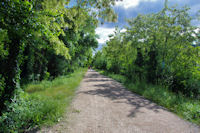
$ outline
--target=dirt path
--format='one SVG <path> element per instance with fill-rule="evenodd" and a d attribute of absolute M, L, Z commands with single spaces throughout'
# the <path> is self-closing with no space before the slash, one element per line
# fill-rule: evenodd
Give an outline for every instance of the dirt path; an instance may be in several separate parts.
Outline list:
<path fill-rule="evenodd" d="M 85 76 L 77 92 L 77 94 L 72 103 L 71 111 L 67 114 L 65 119 L 53 127 L 52 128 L 43 130 L 43 132 L 54 133 L 112 133 L 200 133 L 200 129 L 194 125 L 181 119 L 172 113 L 161 107 L 139 96 L 128 91 L 122 86 L 117 82 L 111 79 L 101 75 L 94 71 L 88 71 Z"/>

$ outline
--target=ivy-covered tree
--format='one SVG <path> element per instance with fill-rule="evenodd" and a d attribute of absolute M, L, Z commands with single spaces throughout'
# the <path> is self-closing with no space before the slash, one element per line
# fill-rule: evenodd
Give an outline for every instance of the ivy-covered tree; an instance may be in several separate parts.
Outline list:
<path fill-rule="evenodd" d="M 112 21 L 116 20 L 116 15 L 111 6 L 116 2 L 113 0 L 103 0 L 105 1 L 91 0 L 87 1 L 83 0 L 77 0 L 73 6 L 68 6 L 71 1 L 69 0 L 13 0 L 11 1 L 7 0 L 0 3 L 0 110 L 0 116 L 2 112 L 10 102 L 16 90 L 20 89 L 20 83 L 29 82 L 35 80 L 40 80 L 47 79 L 50 77 L 54 78 L 55 76 L 66 74 L 71 71 L 76 67 L 86 65 L 91 59 L 91 49 L 97 47 L 97 42 L 96 40 L 95 29 L 99 23 L 97 17 L 100 17 L 102 21 Z"/>

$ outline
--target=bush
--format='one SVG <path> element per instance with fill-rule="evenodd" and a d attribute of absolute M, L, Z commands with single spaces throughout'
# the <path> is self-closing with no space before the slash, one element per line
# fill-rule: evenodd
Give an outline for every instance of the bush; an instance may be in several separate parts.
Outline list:
<path fill-rule="evenodd" d="M 57 111 L 59 107 L 53 100 L 45 97 L 37 96 L 31 96 L 26 93 L 22 91 L 12 99 L 12 104 L 8 105 L 7 109 L 2 115 L 0 118 L 0 132 L 14 132 L 22 132 L 27 131 L 36 127 L 38 127 L 42 124 L 49 121 L 49 120 L 54 121 L 56 121 L 60 116 L 61 118 L 61 114 L 57 113 Z"/>
<path fill-rule="evenodd" d="M 40 107 L 41 102 L 39 102 L 35 100 L 31 100 L 29 96 L 26 94 L 22 92 L 19 93 L 21 94 L 15 95 L 15 96 L 12 100 L 12 102 L 9 106 L 8 104 L 7 110 L 3 112 L 2 116 L 0 118 L 0 123 L 1 125 L 0 132 L 21 132 L 25 129 L 28 129 L 35 126 L 37 123 L 37 117 L 36 112 L 38 109 L 38 107 Z M 32 111 L 35 110 L 37 110 L 36 111 Z"/>
<path fill-rule="evenodd" d="M 182 104 L 182 108 L 181 108 L 183 112 L 184 113 L 182 113 L 185 118 L 191 121 L 192 121 L 196 120 L 199 124 L 200 122 L 200 103 L 196 103 L 198 102 L 194 103 L 187 102 Z"/>
<path fill-rule="evenodd" d="M 196 98 L 200 99 L 200 71 L 198 70 L 197 70 L 194 72 L 186 71 L 177 73 L 173 78 L 171 84 L 170 83 L 169 87 L 172 91 L 177 93 L 180 92 L 184 95 L 188 97 L 195 98 Z"/>
<path fill-rule="evenodd" d="M 59 121 L 63 114 L 66 110 L 67 104 L 68 106 L 74 94 L 75 90 L 79 84 L 83 77 L 83 76 L 87 69 L 79 69 L 72 74 L 67 76 L 62 76 L 57 78 L 50 82 L 51 81 L 45 81 L 29 84 L 25 86 L 24 85 L 25 91 L 21 90 L 17 92 L 16 93 L 13 99 L 11 104 L 7 104 L 7 108 L 0 117 L 0 133 L 15 133 L 27 131 L 34 129 L 32 128 L 37 128 L 43 125 L 50 125 L 54 123 L 55 122 Z"/>

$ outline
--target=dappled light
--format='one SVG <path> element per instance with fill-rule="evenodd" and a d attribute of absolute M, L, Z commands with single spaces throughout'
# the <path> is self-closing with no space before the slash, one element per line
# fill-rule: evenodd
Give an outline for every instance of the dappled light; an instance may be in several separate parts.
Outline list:
<path fill-rule="evenodd" d="M 104 132 L 118 133 L 139 132 L 168 132 L 172 133 L 181 132 L 196 132 L 200 131 L 200 128 L 197 126 L 187 122 L 181 119 L 177 116 L 170 112 L 168 110 L 137 94 L 133 93 L 123 86 L 118 82 L 106 76 L 100 75 L 98 72 L 89 70 L 86 74 L 77 92 L 76 93 L 76 97 L 72 103 L 72 112 L 69 113 L 69 119 L 73 121 L 72 123 L 63 122 L 62 125 L 67 127 L 65 132 L 82 132 L 80 133 L 91 132 L 97 133 Z M 56 127 L 60 127 L 62 124 L 58 124 L 51 130 L 52 132 L 56 131 Z M 73 110 L 77 110 L 76 112 Z"/>
<path fill-rule="evenodd" d="M 4 0 L 0 2 L 0 133 L 13 133 L 38 132 L 55 133 L 59 132 L 68 133 L 133 133 L 137 132 L 152 133 L 180 133 L 178 132 L 195 133 L 200 132 L 200 27 L 200 4 L 199 0 L 105 0 Z"/>

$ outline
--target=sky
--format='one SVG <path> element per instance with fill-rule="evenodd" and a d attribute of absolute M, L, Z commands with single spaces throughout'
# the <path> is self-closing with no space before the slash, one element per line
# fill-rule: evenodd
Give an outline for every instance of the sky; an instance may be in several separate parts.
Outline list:
<path fill-rule="evenodd" d="M 104 23 L 103 25 L 99 25 L 99 26 L 96 30 L 96 34 L 100 35 L 99 36 L 98 43 L 99 41 L 99 46 L 97 49 L 99 51 L 109 38 L 108 35 L 112 34 L 114 31 L 116 26 L 122 28 L 125 26 L 127 26 L 126 19 L 134 18 L 135 17 L 139 14 L 144 14 L 155 13 L 160 11 L 164 8 L 164 4 L 165 0 L 122 0 L 124 1 L 117 2 L 115 6 L 113 7 L 115 12 L 118 14 L 118 21 L 115 23 Z M 168 0 L 168 6 L 173 6 L 175 5 L 179 7 L 180 8 L 186 5 L 191 8 L 189 12 L 191 16 L 195 16 L 198 10 L 200 10 L 200 0 Z M 192 21 L 192 24 L 200 27 L 200 21 Z"/>

